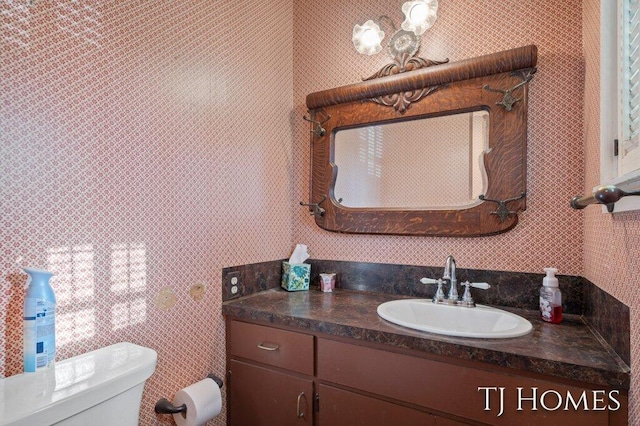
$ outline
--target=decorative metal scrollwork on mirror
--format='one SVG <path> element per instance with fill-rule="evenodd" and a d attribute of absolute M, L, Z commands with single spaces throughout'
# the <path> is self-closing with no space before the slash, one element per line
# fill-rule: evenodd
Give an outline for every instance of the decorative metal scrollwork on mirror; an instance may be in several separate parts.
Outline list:
<path fill-rule="evenodd" d="M 311 203 L 322 209 L 323 215 L 314 215 L 316 224 L 325 230 L 349 233 L 449 236 L 465 237 L 498 234 L 512 229 L 518 223 L 518 213 L 526 208 L 526 153 L 528 84 L 536 70 L 537 48 L 531 45 L 461 61 L 434 65 L 337 88 L 309 94 L 306 101 L 311 120 L 322 123 L 324 132 L 311 131 Z"/>

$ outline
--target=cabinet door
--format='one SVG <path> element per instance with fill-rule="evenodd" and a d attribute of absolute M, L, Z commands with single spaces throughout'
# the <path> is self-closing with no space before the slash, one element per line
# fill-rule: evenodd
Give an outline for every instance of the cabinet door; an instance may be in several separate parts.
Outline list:
<path fill-rule="evenodd" d="M 311 379 L 306 379 L 231 359 L 230 364 L 229 403 L 229 426 L 263 426 L 313 425 L 313 387 Z"/>
<path fill-rule="evenodd" d="M 367 396 L 321 384 L 318 388 L 319 395 L 318 426 L 397 426 L 402 425 L 435 426 L 435 417 L 431 414 Z"/>

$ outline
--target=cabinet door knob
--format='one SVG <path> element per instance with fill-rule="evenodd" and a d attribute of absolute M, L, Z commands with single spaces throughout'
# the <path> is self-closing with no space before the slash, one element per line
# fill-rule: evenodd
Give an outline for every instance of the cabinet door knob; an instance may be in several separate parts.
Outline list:
<path fill-rule="evenodd" d="M 303 398 L 305 396 L 304 392 L 302 392 L 298 395 L 297 400 L 297 418 L 303 418 L 304 416 L 304 411 L 301 411 L 301 404 L 302 396 Z"/>
<path fill-rule="evenodd" d="M 270 351 L 275 351 L 279 349 L 279 345 L 263 343 L 260 343 L 256 346 L 259 348 L 263 350 Z"/>

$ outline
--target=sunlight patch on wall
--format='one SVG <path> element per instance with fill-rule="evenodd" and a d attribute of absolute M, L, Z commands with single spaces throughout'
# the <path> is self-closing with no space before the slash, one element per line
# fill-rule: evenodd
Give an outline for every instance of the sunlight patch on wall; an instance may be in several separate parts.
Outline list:
<path fill-rule="evenodd" d="M 55 273 L 56 282 L 59 283 L 56 289 L 56 296 L 58 304 L 62 304 L 70 302 L 82 302 L 92 300 L 95 292 L 94 275 L 94 250 L 91 244 L 68 247 L 62 247 L 49 249 L 47 259 L 50 270 Z"/>
<path fill-rule="evenodd" d="M 59 347 L 71 343 L 77 343 L 78 340 L 84 340 L 93 338 L 96 334 L 95 323 L 95 308 L 87 308 L 56 315 L 56 343 Z"/>
<path fill-rule="evenodd" d="M 94 257 L 94 249 L 92 244 L 82 244 L 84 245 L 66 246 L 47 249 L 47 269 L 54 273 L 57 308 L 58 313 L 56 317 L 56 333 L 57 345 L 61 346 L 83 339 L 89 339 L 95 336 L 95 313 L 93 308 L 84 308 L 93 301 L 95 296 Z"/>
<path fill-rule="evenodd" d="M 121 243 L 111 245 L 111 292 L 118 297 L 126 297 L 127 301 L 114 304 L 111 309 L 111 321 L 113 330 L 120 329 L 145 322 L 147 309 L 144 293 L 146 289 L 146 248 L 144 243 Z M 136 295 L 140 297 L 130 300 Z"/>
<path fill-rule="evenodd" d="M 28 3 L 24 1 L 12 0 L 7 0 L 3 2 L 0 14 L 2 17 L 2 26 L 1 30 L 3 35 L 3 41 L 8 45 L 16 45 L 22 48 L 28 49 L 30 45 L 30 34 L 29 30 L 30 22 L 30 11 Z"/>
<path fill-rule="evenodd" d="M 60 0 L 52 7 L 48 3 L 31 0 L 6 0 L 0 3 L 0 15 L 2 19 L 2 36 L 4 43 L 27 49 L 31 47 L 30 41 L 32 32 L 31 21 L 35 13 L 45 13 L 51 10 L 55 15 L 54 21 L 57 28 L 65 34 L 85 43 L 100 47 L 101 37 L 101 15 L 93 3 L 76 1 Z"/>
<path fill-rule="evenodd" d="M 100 24 L 100 15 L 95 6 L 88 2 L 68 1 L 58 1 L 56 11 L 56 17 L 55 21 L 58 28 L 64 32 L 71 35 L 78 40 L 100 47 L 101 34 L 99 30 Z"/>
<path fill-rule="evenodd" d="M 111 292 L 118 294 L 127 294 L 133 292 L 140 292 L 146 290 L 146 249 L 144 243 L 123 243 L 112 245 L 111 252 Z"/>
<path fill-rule="evenodd" d="M 144 323 L 146 319 L 146 301 L 144 298 L 140 298 L 130 302 L 120 303 L 113 305 L 111 310 L 113 331 L 137 324 Z"/>

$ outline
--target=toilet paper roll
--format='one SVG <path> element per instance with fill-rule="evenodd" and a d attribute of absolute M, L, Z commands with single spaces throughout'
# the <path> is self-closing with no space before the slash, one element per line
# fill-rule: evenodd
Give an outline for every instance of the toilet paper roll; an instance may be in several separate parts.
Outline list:
<path fill-rule="evenodd" d="M 178 391 L 175 396 L 173 402 L 174 406 L 179 406 L 185 403 L 187 408 L 186 412 L 173 414 L 177 426 L 198 426 L 202 425 L 220 413 L 222 404 L 222 398 L 220 388 L 213 379 L 207 378 Z"/>

